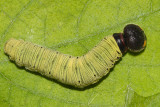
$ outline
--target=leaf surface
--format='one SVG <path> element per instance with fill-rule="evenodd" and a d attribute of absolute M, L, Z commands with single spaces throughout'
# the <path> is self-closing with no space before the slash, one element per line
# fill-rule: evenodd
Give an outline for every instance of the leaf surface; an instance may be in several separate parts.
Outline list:
<path fill-rule="evenodd" d="M 117 106 L 159 106 L 160 78 L 160 47 L 160 35 L 160 0 L 136 0 L 132 1 L 126 0 L 79 0 L 75 1 L 71 0 L 60 0 L 56 1 L 50 0 L 1 0 L 0 5 L 0 106 L 52 106 Z M 147 38 L 147 47 L 141 54 L 135 54 L 129 53 L 125 54 L 121 61 L 118 62 L 108 75 L 104 77 L 101 81 L 96 84 L 81 90 L 68 86 L 62 84 L 58 82 L 33 73 L 22 68 L 17 67 L 13 62 L 9 61 L 8 56 L 5 55 L 3 49 L 6 41 L 11 38 L 22 39 L 28 41 L 53 49 L 57 50 L 63 53 L 75 56 L 80 56 L 86 53 L 90 50 L 102 39 L 106 36 L 116 33 L 122 32 L 124 27 L 127 23 L 133 23 L 139 25 L 145 31 Z"/>

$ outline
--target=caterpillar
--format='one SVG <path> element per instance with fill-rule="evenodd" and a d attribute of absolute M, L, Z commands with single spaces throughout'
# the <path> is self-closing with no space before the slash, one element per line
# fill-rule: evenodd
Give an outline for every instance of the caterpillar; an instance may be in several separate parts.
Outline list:
<path fill-rule="evenodd" d="M 126 53 L 128 49 L 132 52 L 139 52 L 143 50 L 146 46 L 146 36 L 144 32 L 138 25 L 133 24 L 129 24 L 125 26 L 123 33 L 115 33 L 111 36 L 104 37 L 100 43 L 94 47 L 94 48 L 84 55 L 79 57 L 75 57 L 70 55 L 64 54 L 54 50 L 48 49 L 44 47 L 34 44 L 30 42 L 26 42 L 23 40 L 12 39 L 8 40 L 5 44 L 4 51 L 9 57 L 11 61 L 12 59 L 19 67 L 23 66 L 27 69 L 31 71 L 39 72 L 39 73 L 48 77 L 51 78 L 55 79 L 65 84 L 71 85 L 75 87 L 82 88 L 95 83 L 108 73 L 110 69 L 114 66 L 114 63 L 120 59 L 124 53 Z"/>

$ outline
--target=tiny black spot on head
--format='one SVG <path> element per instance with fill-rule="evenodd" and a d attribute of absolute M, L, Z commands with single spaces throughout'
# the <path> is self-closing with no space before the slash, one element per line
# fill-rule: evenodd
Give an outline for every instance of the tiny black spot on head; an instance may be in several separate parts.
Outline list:
<path fill-rule="evenodd" d="M 71 56 L 68 57 L 71 58 Z"/>
<path fill-rule="evenodd" d="M 77 82 L 80 83 L 80 81 Z"/>
<path fill-rule="evenodd" d="M 50 71 L 49 74 L 51 73 Z"/>
<path fill-rule="evenodd" d="M 138 52 L 144 49 L 146 45 L 146 36 L 144 32 L 138 25 L 130 24 L 128 25 L 124 28 L 124 30 L 123 34 L 125 42 L 129 50 L 133 52 Z"/>
<path fill-rule="evenodd" d="M 78 56 L 77 59 L 79 58 Z"/>
<path fill-rule="evenodd" d="M 94 76 L 95 77 L 96 77 L 95 73 Z"/>
<path fill-rule="evenodd" d="M 42 46 L 41 48 L 43 48 Z"/>
<path fill-rule="evenodd" d="M 56 52 L 57 55 L 59 52 Z"/>

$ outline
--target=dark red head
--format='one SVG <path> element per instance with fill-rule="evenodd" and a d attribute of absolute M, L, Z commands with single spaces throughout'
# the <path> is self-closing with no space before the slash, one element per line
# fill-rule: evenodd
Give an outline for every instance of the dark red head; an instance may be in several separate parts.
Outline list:
<path fill-rule="evenodd" d="M 125 26 L 123 33 L 117 33 L 113 34 L 114 37 L 117 42 L 118 46 L 119 46 L 122 53 L 125 53 L 127 50 L 128 49 L 132 52 L 139 52 L 143 50 L 146 46 L 146 36 L 143 30 L 137 25 L 131 24 L 129 24 Z"/>

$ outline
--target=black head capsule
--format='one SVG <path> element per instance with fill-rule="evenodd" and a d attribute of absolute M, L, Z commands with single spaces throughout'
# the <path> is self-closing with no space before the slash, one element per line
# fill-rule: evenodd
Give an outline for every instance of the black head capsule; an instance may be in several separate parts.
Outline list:
<path fill-rule="evenodd" d="M 130 50 L 132 52 L 139 52 L 143 50 L 146 46 L 146 42 L 147 42 L 146 36 L 143 30 L 137 25 L 131 24 L 129 24 L 125 26 L 123 33 L 114 33 L 113 36 L 115 39 L 122 53 L 124 53 L 128 50 Z"/>

